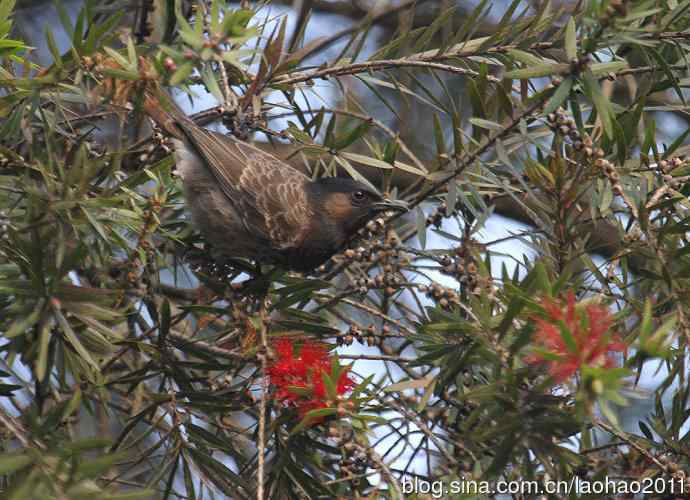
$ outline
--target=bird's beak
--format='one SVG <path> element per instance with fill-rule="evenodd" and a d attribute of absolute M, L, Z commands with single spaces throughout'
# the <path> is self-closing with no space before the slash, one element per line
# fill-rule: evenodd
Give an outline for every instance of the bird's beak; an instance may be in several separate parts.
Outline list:
<path fill-rule="evenodd" d="M 376 212 L 392 211 L 405 212 L 409 210 L 408 204 L 401 200 L 383 200 L 373 204 L 372 207 Z"/>

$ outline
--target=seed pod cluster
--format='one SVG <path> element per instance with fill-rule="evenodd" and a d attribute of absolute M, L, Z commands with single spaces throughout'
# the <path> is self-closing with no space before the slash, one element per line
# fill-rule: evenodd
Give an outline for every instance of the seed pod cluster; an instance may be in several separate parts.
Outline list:
<path fill-rule="evenodd" d="M 678 157 L 672 157 L 674 158 L 660 160 L 658 163 L 658 167 L 663 174 L 667 174 L 671 173 L 674 169 L 678 168 L 687 164 L 687 159 Z"/>
<path fill-rule="evenodd" d="M 376 276 L 357 278 L 354 284 L 360 294 L 366 294 L 372 289 L 383 289 L 386 295 L 393 295 L 406 282 L 401 270 L 410 263 L 409 257 L 403 252 L 400 239 L 395 231 L 389 230 L 384 238 L 375 240 L 366 247 L 362 246 L 355 249 L 347 249 L 343 255 L 348 262 L 364 262 L 370 264 L 377 264 L 380 271 Z"/>
<path fill-rule="evenodd" d="M 357 442 L 352 434 L 340 445 L 341 453 L 341 458 L 339 463 L 340 475 L 343 478 L 351 478 L 349 482 L 355 488 L 359 487 L 360 481 L 359 476 L 365 474 L 368 469 L 377 469 L 376 461 L 372 460 L 373 452 L 372 447 L 365 446 Z"/>
<path fill-rule="evenodd" d="M 628 12 L 628 0 L 610 0 L 608 5 L 600 19 L 601 24 L 605 27 L 608 26 L 614 22 L 616 18 L 620 17 L 622 18 L 627 16 Z"/>
<path fill-rule="evenodd" d="M 675 157 L 670 159 L 665 159 L 658 162 L 658 168 L 662 175 L 662 180 L 670 189 L 677 189 L 681 187 L 684 181 L 670 174 L 675 170 L 688 164 L 688 160 L 679 157 Z"/>
<path fill-rule="evenodd" d="M 11 157 L 9 157 L 1 153 L 0 154 L 0 168 L 25 168 L 29 167 L 25 160 L 22 156 L 16 154 Z"/>
<path fill-rule="evenodd" d="M 433 226 L 439 229 L 441 225 L 444 218 L 452 216 L 457 214 L 457 210 L 450 210 L 445 202 L 441 202 L 436 208 L 426 219 L 426 226 Z"/>
<path fill-rule="evenodd" d="M 588 134 L 581 134 L 577 128 L 575 121 L 571 118 L 563 108 L 558 108 L 557 110 L 547 115 L 547 121 L 550 127 L 555 133 L 560 135 L 567 139 L 572 145 L 573 149 L 584 154 L 585 158 L 597 160 L 597 159 L 604 158 L 605 154 L 604 150 L 595 146 L 591 138 Z"/>
<path fill-rule="evenodd" d="M 581 150 L 583 146 L 582 136 L 578 130 L 574 119 L 568 116 L 566 112 L 563 108 L 558 108 L 557 110 L 547 115 L 547 122 L 550 128 L 556 133 L 571 140 L 575 149 L 577 150 Z"/>
<path fill-rule="evenodd" d="M 138 290 L 143 295 L 146 291 L 146 285 L 142 282 L 143 271 L 143 267 L 139 258 L 134 258 L 129 260 L 126 266 L 126 271 L 124 276 L 130 288 Z"/>
<path fill-rule="evenodd" d="M 350 264 L 354 262 L 373 264 L 378 263 L 387 256 L 392 256 L 391 252 L 395 253 L 399 251 L 400 241 L 397 235 L 394 231 L 389 231 L 382 242 L 381 235 L 385 229 L 385 219 L 380 217 L 379 218 L 369 221 L 364 228 L 364 234 L 360 233 L 367 241 L 355 248 L 348 248 L 341 254 L 335 255 L 327 262 L 316 269 L 317 273 L 322 274 L 327 272 L 335 262 L 342 258 L 346 264 Z M 370 288 L 381 287 L 364 279 L 363 281 L 359 280 L 356 284 L 362 293 L 366 293 L 365 287 Z M 405 264 L 409 264 L 409 259 L 401 255 L 398 255 Z M 395 236 L 393 240 L 391 234 Z"/>
<path fill-rule="evenodd" d="M 370 237 L 374 237 L 380 235 L 384 231 L 385 227 L 385 222 L 383 218 L 379 217 L 368 222 L 365 227 Z"/>
<path fill-rule="evenodd" d="M 633 225 L 625 234 L 623 237 L 623 241 L 628 244 L 636 242 L 642 239 L 643 234 L 641 230 L 638 225 Z"/>
<path fill-rule="evenodd" d="M 623 187 L 620 181 L 620 176 L 617 171 L 615 167 L 611 162 L 604 158 L 597 158 L 594 162 L 594 166 L 598 168 L 604 175 L 609 181 L 612 187 L 613 194 L 619 195 L 623 194 Z"/>
<path fill-rule="evenodd" d="M 470 293 L 476 295 L 493 292 L 493 283 L 491 277 L 482 276 L 479 272 L 476 259 L 471 250 L 474 242 L 469 240 L 456 247 L 453 255 L 445 255 L 441 258 L 442 272 L 453 277 Z"/>
<path fill-rule="evenodd" d="M 151 139 L 155 146 L 161 149 L 165 154 L 169 154 L 172 150 L 172 140 L 168 137 L 162 134 L 159 128 L 157 126 L 152 134 Z"/>
<path fill-rule="evenodd" d="M 382 333 L 377 333 L 374 325 L 370 325 L 364 330 L 360 327 L 352 324 L 344 335 L 338 335 L 335 342 L 340 346 L 344 345 L 351 346 L 355 340 L 356 341 L 361 344 L 365 344 L 371 347 L 381 345 L 386 334 L 390 333 L 390 328 L 384 325 L 382 329 Z"/>
<path fill-rule="evenodd" d="M 170 139 L 164 136 L 158 127 L 154 125 L 153 128 L 152 134 L 148 143 L 143 152 L 138 155 L 137 160 L 140 165 L 152 164 L 163 156 L 172 153 L 172 145 Z"/>
<path fill-rule="evenodd" d="M 447 407 L 437 407 L 427 406 L 421 413 L 421 417 L 426 420 L 430 422 L 440 421 L 445 423 L 450 415 L 450 409 Z"/>
<path fill-rule="evenodd" d="M 420 291 L 433 300 L 442 308 L 449 311 L 460 304 L 460 298 L 458 293 L 454 290 L 434 282 L 430 285 L 421 285 L 418 287 Z"/>
<path fill-rule="evenodd" d="M 0 211 L 0 240 L 5 241 L 9 240 L 9 234 L 8 234 L 10 226 L 10 221 L 8 216 L 5 211 Z"/>

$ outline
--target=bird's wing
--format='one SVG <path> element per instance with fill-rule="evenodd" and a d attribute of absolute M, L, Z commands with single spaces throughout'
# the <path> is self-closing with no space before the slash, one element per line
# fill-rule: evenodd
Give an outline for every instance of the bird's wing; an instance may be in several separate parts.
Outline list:
<path fill-rule="evenodd" d="M 283 249 L 299 246 L 305 237 L 314 216 L 307 196 L 306 185 L 308 178 L 282 161 L 265 154 L 256 155 L 249 151 L 247 166 L 242 173 L 240 180 L 240 185 L 243 191 L 254 196 L 256 208 L 262 217 L 270 239 L 276 248 Z"/>
<path fill-rule="evenodd" d="M 304 237 L 313 216 L 304 184 L 310 181 L 305 175 L 271 155 L 239 140 L 182 121 L 179 126 L 202 157 L 217 180 L 222 191 L 238 209 L 248 230 L 257 236 L 268 239 L 276 249 L 285 249 L 299 245 Z"/>

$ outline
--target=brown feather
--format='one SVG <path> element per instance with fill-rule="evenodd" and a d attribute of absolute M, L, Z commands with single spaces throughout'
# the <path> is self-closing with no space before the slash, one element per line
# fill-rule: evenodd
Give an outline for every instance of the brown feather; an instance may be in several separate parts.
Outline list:
<path fill-rule="evenodd" d="M 181 139 L 184 137 L 182 130 L 178 127 L 177 123 L 183 120 L 188 119 L 184 113 L 170 97 L 166 93 L 159 90 L 157 91 L 147 89 L 144 94 L 143 105 L 144 111 L 164 130 L 176 138 Z"/>
<path fill-rule="evenodd" d="M 308 177 L 275 157 L 238 139 L 202 128 L 189 119 L 167 94 L 158 87 L 145 91 L 144 108 L 149 116 L 174 137 L 177 170 L 182 177 L 186 203 L 193 222 L 216 251 L 225 256 L 246 258 L 283 265 L 290 269 L 308 271 L 323 263 L 339 249 L 346 240 L 380 210 L 381 195 L 365 185 L 350 179 L 327 178 L 312 182 Z M 351 197 L 356 192 L 368 193 L 366 202 L 353 205 Z"/>
<path fill-rule="evenodd" d="M 250 231 L 270 241 L 273 247 L 280 250 L 294 246 L 303 238 L 308 224 L 312 216 L 304 186 L 309 180 L 306 176 L 275 157 L 237 139 L 204 129 L 186 122 L 178 123 L 188 139 L 206 161 L 207 166 L 218 182 L 221 189 L 231 202 L 238 206 L 238 211 L 244 218 L 243 222 Z"/>
<path fill-rule="evenodd" d="M 255 147 L 231 137 L 199 127 L 190 119 L 183 112 L 166 93 L 158 88 L 158 92 L 148 91 L 144 99 L 144 108 L 148 115 L 166 131 L 183 142 L 179 144 L 196 152 L 217 182 L 220 189 L 234 207 L 246 231 L 258 240 L 266 241 L 277 253 L 299 245 L 306 235 L 313 215 L 304 185 L 310 180 L 303 174 L 277 158 Z"/>

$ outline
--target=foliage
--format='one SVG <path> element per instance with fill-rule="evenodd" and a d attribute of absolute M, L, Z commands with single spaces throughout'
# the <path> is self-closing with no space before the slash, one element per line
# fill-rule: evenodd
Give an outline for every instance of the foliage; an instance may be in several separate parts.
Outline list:
<path fill-rule="evenodd" d="M 54 61 L 45 68 L 33 63 L 31 43 L 12 31 L 14 1 L 0 0 L 0 279 L 2 488 L 10 498 L 302 498 L 369 497 L 403 498 L 404 483 L 414 477 L 429 480 L 512 480 L 650 478 L 689 491 L 690 422 L 688 369 L 690 267 L 686 95 L 690 0 L 590 0 L 582 2 L 513 1 L 500 16 L 487 0 L 467 11 L 438 6 L 425 18 L 430 2 L 392 4 L 325 38 L 312 38 L 310 15 L 301 16 L 294 35 L 266 4 L 232 6 L 219 2 L 145 2 L 134 17 L 117 2 L 86 2 L 74 18 L 59 4 L 56 12 L 71 46 L 59 47 L 48 29 L 44 38 Z M 316 178 L 338 174 L 360 179 L 409 202 L 415 209 L 406 216 L 373 221 L 352 245 L 308 276 L 267 269 L 268 291 L 240 282 L 252 265 L 213 262 L 187 217 L 169 143 L 148 127 L 139 102 L 144 90 L 160 83 L 179 90 L 195 102 L 207 91 L 218 106 L 194 116 L 200 122 L 218 121 L 238 137 L 270 140 L 264 146 Z M 290 385 L 274 373 L 282 361 L 295 369 L 297 345 L 311 346 L 311 365 Z M 485 237 L 498 212 L 530 227 L 493 240 Z M 379 26 L 391 31 L 372 54 L 365 49 Z M 640 387 L 644 373 L 659 371 L 651 386 Z M 632 426 L 624 405 L 636 409 Z"/>

